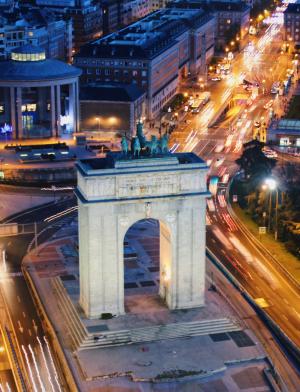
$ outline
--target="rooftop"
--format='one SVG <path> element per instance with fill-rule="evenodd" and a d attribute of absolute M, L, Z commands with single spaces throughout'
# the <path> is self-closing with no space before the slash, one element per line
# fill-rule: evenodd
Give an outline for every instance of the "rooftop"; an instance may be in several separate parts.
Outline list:
<path fill-rule="evenodd" d="M 191 27 L 196 28 L 210 20 L 212 16 L 206 13 L 201 9 L 196 10 L 166 8 L 155 12 L 117 32 L 110 34 L 82 47 L 77 57 L 91 57 L 95 56 L 107 58 L 126 58 L 130 57 L 143 59 L 152 58 L 156 56 L 168 47 L 174 45 L 177 37 L 185 31 L 188 31 Z"/>
<path fill-rule="evenodd" d="M 46 59 L 44 50 L 36 46 L 28 45 L 22 46 L 24 47 L 17 48 L 12 51 L 11 60 L 0 61 L 0 82 L 15 81 L 37 81 L 53 79 L 61 79 L 80 76 L 81 70 L 61 61 L 52 59 Z"/>
<path fill-rule="evenodd" d="M 251 9 L 245 2 L 241 1 L 213 1 L 208 2 L 200 0 L 172 0 L 167 6 L 171 8 L 190 9 L 203 9 L 207 12 L 212 12 L 228 11 L 243 12 Z"/>
<path fill-rule="evenodd" d="M 159 154 L 152 156 L 146 155 L 142 155 L 137 159 L 130 156 L 125 157 L 122 152 L 109 152 L 105 158 L 99 158 L 79 160 L 76 166 L 83 175 L 99 175 L 104 170 L 108 170 L 115 174 L 116 169 L 119 172 L 125 170 L 126 173 L 132 169 L 146 171 L 154 170 L 157 166 L 157 170 L 161 170 L 162 166 L 166 166 L 173 171 L 177 166 L 177 169 L 184 169 L 178 166 L 190 165 L 190 169 L 202 167 L 207 168 L 206 163 L 194 153 L 177 153 Z"/>
<path fill-rule="evenodd" d="M 129 85 L 113 83 L 105 83 L 101 84 L 82 86 L 80 90 L 80 100 L 110 101 L 119 102 L 133 102 L 145 94 L 140 88 L 135 85 Z"/>
<path fill-rule="evenodd" d="M 285 13 L 296 13 L 296 14 L 300 13 L 300 4 L 298 0 L 296 3 L 289 3 L 288 6 L 284 12 Z"/>

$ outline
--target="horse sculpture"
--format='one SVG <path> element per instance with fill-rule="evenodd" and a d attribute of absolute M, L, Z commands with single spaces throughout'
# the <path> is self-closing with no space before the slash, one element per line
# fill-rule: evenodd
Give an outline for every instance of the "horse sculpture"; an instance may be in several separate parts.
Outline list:
<path fill-rule="evenodd" d="M 140 142 L 138 138 L 139 137 L 135 137 L 133 141 L 133 149 L 132 154 L 133 152 L 133 158 L 137 157 L 138 159 L 140 154 L 141 148 Z"/>
<path fill-rule="evenodd" d="M 125 136 L 122 136 L 121 145 L 123 154 L 127 156 L 128 152 L 128 144 L 127 140 Z"/>
<path fill-rule="evenodd" d="M 152 135 L 150 141 L 146 141 L 146 145 L 145 145 L 148 149 L 150 153 L 150 155 L 153 155 L 157 153 L 158 151 L 158 140 L 156 136 L 154 135 Z"/>
<path fill-rule="evenodd" d="M 161 137 L 160 142 L 160 147 L 161 153 L 167 153 L 169 152 L 168 143 L 169 139 L 169 135 L 166 133 Z"/>

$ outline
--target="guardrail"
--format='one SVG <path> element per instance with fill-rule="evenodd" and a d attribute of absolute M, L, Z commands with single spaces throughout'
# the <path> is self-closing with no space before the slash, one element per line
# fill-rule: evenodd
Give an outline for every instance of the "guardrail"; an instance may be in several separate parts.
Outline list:
<path fill-rule="evenodd" d="M 55 328 L 47 312 L 45 307 L 40 298 L 36 284 L 30 274 L 28 270 L 27 266 L 22 265 L 22 269 L 24 277 L 27 283 L 33 299 L 38 309 L 44 320 L 49 334 L 60 364 L 61 366 L 61 370 L 67 383 L 68 390 L 73 392 L 80 391 L 80 389 L 74 374 L 73 374 L 66 355 L 64 351 L 62 343 L 60 338 L 55 331 Z"/>
<path fill-rule="evenodd" d="M 26 385 L 24 380 L 22 372 L 20 367 L 15 349 L 13 345 L 12 339 L 10 333 L 10 332 L 6 326 L 5 327 L 5 333 L 10 347 L 10 351 L 13 357 L 14 363 L 14 365 L 17 370 L 18 374 L 18 378 L 20 382 L 21 385 L 20 386 L 22 389 L 22 391 L 27 391 Z"/>

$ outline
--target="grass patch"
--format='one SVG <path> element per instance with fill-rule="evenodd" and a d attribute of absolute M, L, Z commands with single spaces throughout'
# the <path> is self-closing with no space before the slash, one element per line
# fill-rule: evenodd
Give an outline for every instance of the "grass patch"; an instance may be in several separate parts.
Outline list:
<path fill-rule="evenodd" d="M 259 239 L 258 229 L 258 225 L 252 220 L 250 216 L 235 203 L 232 207 L 234 211 L 247 228 L 263 245 L 284 268 L 300 283 L 300 263 L 299 259 L 286 250 L 285 244 L 281 242 L 274 239 L 273 235 L 269 234 L 262 234 Z"/>

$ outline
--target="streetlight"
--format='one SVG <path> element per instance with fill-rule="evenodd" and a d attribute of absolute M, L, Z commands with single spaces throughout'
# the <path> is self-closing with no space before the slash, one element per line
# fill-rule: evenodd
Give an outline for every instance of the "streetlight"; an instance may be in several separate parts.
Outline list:
<path fill-rule="evenodd" d="M 98 117 L 96 117 L 96 121 L 98 125 L 98 132 L 100 132 L 100 118 Z"/>
<path fill-rule="evenodd" d="M 263 88 L 262 87 L 263 91 L 263 96 L 265 93 L 265 86 L 266 80 L 264 80 L 266 79 L 262 80 Z"/>
<path fill-rule="evenodd" d="M 272 203 L 272 191 L 276 191 L 275 215 L 275 229 L 274 233 L 275 239 L 276 241 L 278 237 L 278 189 L 276 180 L 273 178 L 267 178 L 264 183 L 262 187 L 264 189 L 268 189 L 269 191 L 269 214 L 268 227 L 268 231 L 270 232 L 271 227 L 271 223 Z"/>

